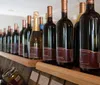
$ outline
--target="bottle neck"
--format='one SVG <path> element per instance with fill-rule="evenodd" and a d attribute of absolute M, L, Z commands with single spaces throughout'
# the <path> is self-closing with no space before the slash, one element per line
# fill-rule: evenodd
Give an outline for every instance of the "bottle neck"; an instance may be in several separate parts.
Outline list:
<path fill-rule="evenodd" d="M 14 31 L 17 32 L 18 32 L 16 28 Z"/>
<path fill-rule="evenodd" d="M 6 35 L 6 32 L 2 33 L 5 35 Z"/>
<path fill-rule="evenodd" d="M 33 31 L 40 31 L 39 26 L 39 21 L 38 17 L 35 17 L 34 20 L 34 26 L 32 30 Z"/>
<path fill-rule="evenodd" d="M 25 27 L 22 27 L 22 30 L 25 30 Z"/>
<path fill-rule="evenodd" d="M 27 28 L 30 29 L 31 29 L 31 24 L 27 24 Z"/>
<path fill-rule="evenodd" d="M 68 16 L 67 18 L 67 12 L 62 12 L 62 16 L 63 20 L 65 17 L 67 20 Z"/>
<path fill-rule="evenodd" d="M 42 30 L 44 29 L 44 25 L 42 24 L 39 25 L 41 31 Z"/>
<path fill-rule="evenodd" d="M 50 17 L 48 17 L 47 22 L 51 23 L 50 22 L 52 23 L 53 21 L 52 20 L 52 16 Z"/>
<path fill-rule="evenodd" d="M 87 3 L 86 10 L 87 11 L 94 11 L 95 10 L 94 7 L 94 3 L 92 4 Z"/>
<path fill-rule="evenodd" d="M 10 33 L 10 31 L 8 31 L 8 36 Z"/>

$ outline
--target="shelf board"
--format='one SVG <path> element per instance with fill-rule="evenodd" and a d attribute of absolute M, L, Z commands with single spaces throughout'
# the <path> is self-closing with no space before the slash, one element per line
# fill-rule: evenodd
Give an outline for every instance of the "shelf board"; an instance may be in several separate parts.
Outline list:
<path fill-rule="evenodd" d="M 88 74 L 84 73 L 74 70 L 72 70 L 60 67 L 52 65 L 46 64 L 47 63 L 38 62 L 36 65 L 36 69 L 49 74 L 60 78 L 74 83 L 76 84 L 83 85 L 100 85 L 100 77 Z"/>
<path fill-rule="evenodd" d="M 24 58 L 19 56 L 6 53 L 2 52 L 0 52 L 0 56 L 1 56 L 10 60 L 14 61 L 27 67 L 35 67 L 37 62 L 42 61 L 40 60 L 33 60 Z"/>

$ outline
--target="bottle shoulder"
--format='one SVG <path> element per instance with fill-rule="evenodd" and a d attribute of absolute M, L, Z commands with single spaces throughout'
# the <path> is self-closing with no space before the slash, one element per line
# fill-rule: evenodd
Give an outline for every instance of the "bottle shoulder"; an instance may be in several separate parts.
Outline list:
<path fill-rule="evenodd" d="M 14 31 L 13 36 L 18 35 L 20 34 L 17 32 L 15 32 Z"/>
<path fill-rule="evenodd" d="M 52 28 L 56 28 L 56 25 L 53 23 L 47 23 L 44 25 L 44 29 L 47 28 L 51 27 Z"/>
<path fill-rule="evenodd" d="M 26 29 L 25 28 L 24 33 L 30 32 L 28 31 L 32 31 L 32 29 Z"/>
<path fill-rule="evenodd" d="M 20 33 L 21 36 L 23 34 L 25 30 L 21 30 Z"/>
<path fill-rule="evenodd" d="M 78 22 L 76 22 L 75 26 L 74 24 L 74 29 L 78 27 L 79 27 L 79 20 Z"/>
<path fill-rule="evenodd" d="M 86 12 L 79 18 L 82 19 L 84 18 L 85 19 L 93 19 L 97 18 L 100 19 L 100 14 L 94 11 L 89 11 L 91 12 Z"/>
<path fill-rule="evenodd" d="M 73 25 L 71 21 L 72 20 L 70 20 L 66 18 L 67 19 L 61 19 L 57 22 L 57 26 L 60 25 L 65 25 L 63 24 L 69 25 L 73 27 Z"/>

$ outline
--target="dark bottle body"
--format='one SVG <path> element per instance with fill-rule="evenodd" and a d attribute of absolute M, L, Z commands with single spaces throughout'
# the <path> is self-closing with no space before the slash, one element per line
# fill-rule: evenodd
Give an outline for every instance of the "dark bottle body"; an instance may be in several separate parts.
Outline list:
<path fill-rule="evenodd" d="M 24 44 L 23 48 L 24 46 L 23 52 L 24 50 L 23 55 L 23 57 L 28 58 L 30 55 L 30 36 L 32 31 L 31 24 L 28 24 L 28 26 L 26 30 L 24 32 L 24 36 L 23 34 L 24 38 L 24 43 L 23 46 Z"/>
<path fill-rule="evenodd" d="M 75 67 L 79 67 L 79 50 L 80 52 L 79 48 L 80 49 L 79 45 L 80 47 L 79 40 L 79 29 L 80 31 L 79 26 L 79 21 L 75 24 L 74 29 L 74 44 L 73 42 L 74 52 L 73 50 L 74 54 L 73 52 L 74 56 L 74 65 Z"/>
<path fill-rule="evenodd" d="M 0 51 L 2 51 L 2 43 L 3 45 L 2 40 L 2 34 L 0 34 Z"/>
<path fill-rule="evenodd" d="M 79 21 L 81 16 L 85 11 L 86 7 L 86 3 L 84 2 L 80 2 L 79 7 L 79 14 L 76 21 L 77 21 L 74 27 L 74 44 L 73 42 L 74 49 L 73 53 L 74 51 L 74 57 L 73 55 L 74 59 L 74 65 L 75 67 L 79 67 L 79 62 L 80 58 L 79 57 L 80 49 L 80 45 L 79 40 L 80 42 L 79 38 L 80 40 L 79 34 L 80 30 Z"/>
<path fill-rule="evenodd" d="M 87 9 L 85 13 L 84 13 L 80 19 L 80 65 L 81 71 L 89 73 L 96 75 L 100 75 L 100 64 L 99 66 L 100 60 L 99 56 L 100 46 L 100 37 L 99 39 L 100 35 L 100 15 L 94 11 L 94 4 L 87 4 Z"/>
<path fill-rule="evenodd" d="M 11 42 L 10 47 L 11 47 L 10 51 L 11 55 L 13 53 L 13 49 L 11 48 L 13 48 L 12 45 L 13 47 L 12 43 L 13 45 L 12 40 L 12 36 L 13 38 L 12 34 L 13 35 L 12 33 L 10 38 Z"/>
<path fill-rule="evenodd" d="M 56 45 L 57 49 L 56 47 L 57 57 L 57 61 L 58 65 L 69 68 L 72 68 L 73 66 L 73 26 L 72 22 L 68 19 L 67 18 L 67 13 L 62 13 L 62 19 L 59 20 L 57 24 L 57 30 L 56 28 L 57 32 L 56 30 L 57 37 L 56 35 L 57 42 L 56 40 L 57 47 Z"/>
<path fill-rule="evenodd" d="M 56 26 L 52 21 L 52 17 L 50 17 L 49 16 L 48 21 L 44 26 L 43 33 L 43 58 L 44 62 L 49 63 L 56 64 Z"/>
<path fill-rule="evenodd" d="M 19 38 L 19 55 L 22 56 L 23 56 L 23 45 L 24 41 L 23 38 L 25 37 L 23 37 L 25 29 L 25 27 L 23 27 L 20 33 Z"/>
<path fill-rule="evenodd" d="M 4 33 L 2 37 L 2 47 L 3 45 L 2 50 L 4 52 L 6 52 L 6 33 Z"/>
<path fill-rule="evenodd" d="M 7 52 L 10 53 L 11 47 L 11 32 L 8 32 L 7 37 L 6 35 L 7 41 Z"/>
<path fill-rule="evenodd" d="M 17 30 L 15 30 L 12 36 L 12 52 L 13 54 L 18 55 L 18 48 L 19 38 L 19 34 Z"/>

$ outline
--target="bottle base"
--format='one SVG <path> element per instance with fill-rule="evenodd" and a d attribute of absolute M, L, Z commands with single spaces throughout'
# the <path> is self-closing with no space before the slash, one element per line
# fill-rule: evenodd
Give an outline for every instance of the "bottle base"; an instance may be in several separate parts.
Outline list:
<path fill-rule="evenodd" d="M 73 63 L 58 63 L 58 66 L 70 69 L 74 68 L 73 67 Z"/>
<path fill-rule="evenodd" d="M 48 64 L 57 65 L 57 64 L 56 60 L 49 60 L 51 61 L 47 60 L 49 61 L 43 61 L 43 62 Z"/>
<path fill-rule="evenodd" d="M 84 69 L 80 68 L 80 71 L 86 73 L 98 76 L 100 76 L 100 69 Z"/>
<path fill-rule="evenodd" d="M 79 68 L 80 67 L 79 64 L 75 64 L 74 62 L 74 67 Z"/>

